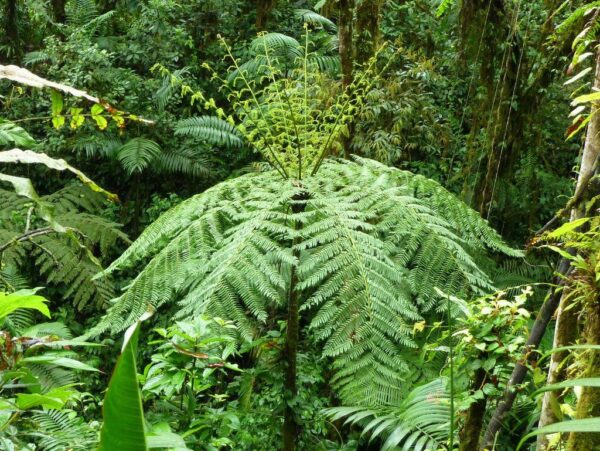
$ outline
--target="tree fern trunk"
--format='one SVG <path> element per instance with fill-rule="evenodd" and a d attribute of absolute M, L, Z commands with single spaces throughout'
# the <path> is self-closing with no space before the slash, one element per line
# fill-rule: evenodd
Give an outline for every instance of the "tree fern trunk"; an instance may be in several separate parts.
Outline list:
<path fill-rule="evenodd" d="M 296 448 L 299 426 L 296 420 L 296 413 L 294 407 L 294 402 L 297 395 L 297 356 L 299 337 L 299 300 L 296 288 L 298 281 L 296 267 L 292 266 L 290 273 L 290 282 L 288 296 L 286 336 L 284 355 L 286 365 L 284 386 L 285 390 L 284 398 L 285 402 L 283 431 L 283 447 L 284 451 L 294 451 Z M 307 194 L 303 192 L 296 195 L 292 198 L 293 202 L 291 208 L 294 213 L 300 213 L 304 211 L 306 206 L 304 202 L 307 198 Z M 300 258 L 299 251 L 294 250 L 293 254 L 296 259 Z M 301 223 L 297 222 L 295 226 L 296 230 L 300 229 Z M 299 238 L 295 238 L 293 244 L 295 247 Z"/>
<path fill-rule="evenodd" d="M 51 2 L 52 6 L 53 16 L 55 22 L 60 23 L 65 23 L 66 19 L 66 15 L 65 8 L 66 0 L 52 0 Z"/>
<path fill-rule="evenodd" d="M 18 28 L 18 8 L 16 0 L 7 0 L 5 5 L 4 30 L 7 39 L 14 52 L 10 61 L 7 59 L 7 63 L 19 64 L 21 51 L 20 44 L 20 40 Z"/>
<path fill-rule="evenodd" d="M 268 18 L 271 11 L 275 5 L 275 0 L 256 0 L 256 18 L 255 25 L 257 33 L 266 30 Z"/>

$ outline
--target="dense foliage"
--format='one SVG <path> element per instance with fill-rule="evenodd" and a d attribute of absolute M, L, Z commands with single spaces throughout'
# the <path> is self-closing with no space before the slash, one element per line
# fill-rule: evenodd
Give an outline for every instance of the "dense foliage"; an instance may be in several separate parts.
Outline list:
<path fill-rule="evenodd" d="M 516 0 L 143 0 L 1 0 L 0 76 L 0 448 L 10 450 L 238 450 L 359 450 L 590 450 L 600 448 L 600 213 L 600 92 L 600 1 Z"/>

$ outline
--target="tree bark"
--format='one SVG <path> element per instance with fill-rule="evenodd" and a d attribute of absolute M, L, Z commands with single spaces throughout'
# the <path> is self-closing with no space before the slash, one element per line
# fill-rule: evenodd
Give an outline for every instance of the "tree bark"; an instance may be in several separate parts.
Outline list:
<path fill-rule="evenodd" d="M 476 449 L 479 443 L 487 402 L 486 396 L 472 403 L 467 411 L 463 427 L 460 434 L 460 438 L 459 451 L 472 451 Z M 479 368 L 475 375 L 472 386 L 472 392 L 481 389 L 484 384 L 487 375 L 485 369 Z"/>
<path fill-rule="evenodd" d="M 256 0 L 256 15 L 255 26 L 257 32 L 265 31 L 267 27 L 267 24 L 269 16 L 276 3 L 276 0 Z"/>
<path fill-rule="evenodd" d="M 382 0 L 362 0 L 357 4 L 356 13 L 356 38 L 355 42 L 356 56 L 356 61 L 360 64 L 365 64 L 372 58 L 376 51 L 380 40 L 380 35 L 379 24 L 382 4 Z"/>
<path fill-rule="evenodd" d="M 600 154 L 600 120 L 597 113 L 589 122 L 581 161 L 579 175 L 575 192 L 580 192 L 588 182 L 591 174 L 594 170 L 595 163 Z M 558 347 L 573 344 L 577 337 L 577 319 L 578 313 L 576 309 L 569 309 L 569 296 L 563 294 L 557 316 L 553 347 Z M 559 400 L 559 393 L 555 391 L 545 392 L 538 428 L 554 423 L 558 420 L 552 408 Z M 552 354 L 547 381 L 548 385 L 562 381 L 566 375 L 562 363 L 569 353 L 562 352 Z M 586 214 L 583 206 L 577 205 L 571 211 L 571 221 L 581 218 Z M 600 88 L 600 51 L 597 52 L 594 88 Z M 547 450 L 548 442 L 546 436 L 539 435 L 537 442 L 537 451 L 543 451 Z M 594 110 L 599 105 L 593 105 Z"/>
<path fill-rule="evenodd" d="M 65 8 L 66 0 L 51 0 L 53 15 L 54 21 L 57 23 L 66 23 L 66 15 Z"/>

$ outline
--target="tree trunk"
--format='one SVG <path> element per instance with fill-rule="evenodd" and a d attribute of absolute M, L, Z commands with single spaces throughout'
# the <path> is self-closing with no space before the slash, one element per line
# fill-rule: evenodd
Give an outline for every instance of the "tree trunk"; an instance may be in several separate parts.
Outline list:
<path fill-rule="evenodd" d="M 356 12 L 357 19 L 356 22 L 356 38 L 355 42 L 356 56 L 356 61 L 360 64 L 364 64 L 368 62 L 370 58 L 374 55 L 379 45 L 380 37 L 379 23 L 381 12 L 382 0 L 363 0 L 357 5 Z"/>
<path fill-rule="evenodd" d="M 256 16 L 255 27 L 257 32 L 265 31 L 267 27 L 267 24 L 269 16 L 276 3 L 276 0 L 256 0 Z"/>
<path fill-rule="evenodd" d="M 500 430 L 505 417 L 512 407 L 517 394 L 517 386 L 523 382 L 527 373 L 527 365 L 537 361 L 538 355 L 535 350 L 539 345 L 545 332 L 547 326 L 554 314 L 558 306 L 560 299 L 560 291 L 553 287 L 548 297 L 542 306 L 537 316 L 531 329 L 530 334 L 523 351 L 523 360 L 517 363 L 505 388 L 502 399 L 498 404 L 487 427 L 480 450 L 490 450 L 495 442 L 496 436 Z M 559 287 L 564 285 L 564 277 L 569 271 L 569 262 L 565 260 L 561 260 L 556 272 L 561 275 L 554 278 L 553 283 Z"/>
<path fill-rule="evenodd" d="M 65 8 L 66 0 L 51 0 L 53 15 L 54 21 L 57 23 L 65 23 L 66 19 L 66 15 Z"/>
<path fill-rule="evenodd" d="M 459 451 L 472 451 L 477 449 L 483 424 L 487 401 L 485 396 L 470 405 L 466 415 L 464 424 L 460 434 L 460 438 Z M 482 368 L 477 370 L 473 382 L 472 391 L 480 390 L 485 383 L 486 375 L 486 371 Z"/>
<path fill-rule="evenodd" d="M 288 295 L 286 338 L 284 352 L 285 366 L 286 364 L 284 385 L 285 389 L 284 398 L 285 402 L 284 413 L 284 421 L 282 433 L 283 437 L 283 451 L 295 451 L 296 449 L 299 426 L 297 422 L 297 416 L 293 405 L 297 394 L 297 356 L 299 337 L 299 304 L 298 293 L 296 289 L 298 279 L 296 267 L 292 265 L 290 273 L 290 283 Z M 305 202 L 308 197 L 306 192 L 301 192 L 293 197 L 293 202 L 291 208 L 294 213 L 302 213 L 306 207 Z M 299 251 L 295 250 L 292 252 L 297 260 L 300 256 Z M 301 229 L 301 223 L 297 222 L 295 226 L 296 230 Z M 294 239 L 293 245 L 297 244 L 297 239 Z"/>
<path fill-rule="evenodd" d="M 7 41 L 12 50 L 12 55 L 6 55 L 10 57 L 11 61 L 10 62 L 7 57 L 7 63 L 14 63 L 19 64 L 20 62 L 21 49 L 19 32 L 18 27 L 18 9 L 17 0 L 6 0 L 5 8 L 4 29 Z"/>
<path fill-rule="evenodd" d="M 577 315 L 574 309 L 568 310 L 570 304 L 568 296 L 562 296 L 557 313 L 553 343 L 553 348 L 556 348 L 573 344 L 577 337 Z M 541 412 L 538 427 L 542 427 L 558 421 L 554 410 L 561 400 L 560 391 L 549 391 L 544 394 Z M 565 367 L 561 364 L 568 355 L 569 351 L 564 351 L 552 354 L 547 379 L 547 384 L 554 384 L 563 380 L 565 376 Z M 537 441 L 537 447 L 538 451 L 546 450 L 548 443 L 546 435 L 539 435 Z"/>
<path fill-rule="evenodd" d="M 585 317 L 584 336 L 587 344 L 597 345 L 600 344 L 600 300 L 597 298 L 593 300 L 589 299 L 585 309 Z M 576 413 L 576 418 L 580 419 L 594 417 L 600 417 L 600 389 L 595 387 L 583 387 L 577 404 Z M 571 433 L 567 443 L 567 451 L 587 451 L 600 449 L 600 434 L 596 432 L 594 433 Z M 585 362 L 586 369 L 582 377 L 587 378 L 600 377 L 600 352 L 593 350 L 588 350 L 589 356 Z"/>
<path fill-rule="evenodd" d="M 594 164 L 600 154 L 600 119 L 596 113 L 590 121 L 588 126 L 576 189 L 576 193 L 585 187 L 581 185 L 588 182 L 590 173 L 594 170 Z M 557 316 L 553 347 L 565 346 L 574 343 L 577 337 L 577 319 L 578 313 L 576 309 L 568 309 L 569 303 L 569 297 L 563 294 Z M 555 391 L 545 392 L 538 428 L 554 423 L 558 420 L 552 408 L 559 400 L 559 393 Z M 547 381 L 548 385 L 562 381 L 566 375 L 561 363 L 567 356 L 566 352 L 552 354 Z M 600 50 L 597 54 L 594 87 L 600 89 Z M 575 206 L 571 212 L 571 222 L 584 216 L 586 211 L 581 207 Z M 537 443 L 538 451 L 546 450 L 548 443 L 546 436 L 539 435 Z M 594 109 L 599 108 L 595 104 Z"/>

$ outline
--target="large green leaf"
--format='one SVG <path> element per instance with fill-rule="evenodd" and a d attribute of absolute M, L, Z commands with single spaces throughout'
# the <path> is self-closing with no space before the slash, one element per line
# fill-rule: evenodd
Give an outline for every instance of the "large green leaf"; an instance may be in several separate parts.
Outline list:
<path fill-rule="evenodd" d="M 137 377 L 136 364 L 136 357 L 139 327 L 139 322 L 128 329 L 125 335 L 123 350 L 118 360 L 112 376 L 105 396 L 103 408 L 104 423 L 101 430 L 99 451 L 144 451 L 148 449 L 146 439 L 143 410 Z"/>
<path fill-rule="evenodd" d="M 532 398 L 539 394 L 543 392 L 549 391 L 558 390 L 565 388 L 580 386 L 593 387 L 600 387 L 600 378 L 580 378 L 578 379 L 571 379 L 558 383 L 554 384 L 546 385 L 535 391 L 532 395 Z"/>
<path fill-rule="evenodd" d="M 8 315 L 18 309 L 32 309 L 38 311 L 50 319 L 50 313 L 48 308 L 46 305 L 47 299 L 41 296 L 35 294 L 38 289 L 29 289 L 25 290 L 20 290 L 13 293 L 8 293 L 0 292 L 0 322 Z"/>
<path fill-rule="evenodd" d="M 74 174 L 79 178 L 81 182 L 90 187 L 93 191 L 100 192 L 107 196 L 110 200 L 117 201 L 118 197 L 114 194 L 103 189 L 81 171 L 68 164 L 64 159 L 55 159 L 43 153 L 39 153 L 29 150 L 23 150 L 16 148 L 9 150 L 0 152 L 0 163 L 42 164 L 53 170 L 62 171 L 68 171 Z"/>
<path fill-rule="evenodd" d="M 597 433 L 600 432 L 600 418 L 591 418 L 567 421 L 555 423 L 535 430 L 523 437 L 517 448 L 518 451 L 527 439 L 537 435 L 544 434 L 562 433 L 571 432 L 593 432 Z"/>

